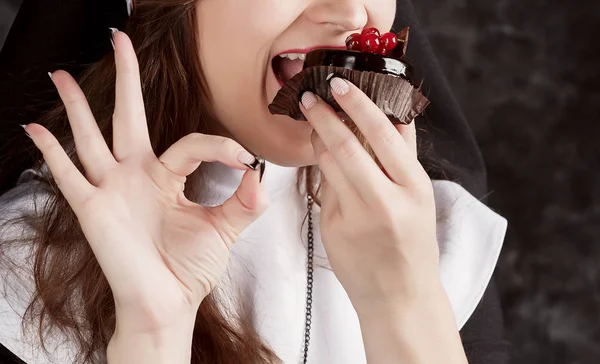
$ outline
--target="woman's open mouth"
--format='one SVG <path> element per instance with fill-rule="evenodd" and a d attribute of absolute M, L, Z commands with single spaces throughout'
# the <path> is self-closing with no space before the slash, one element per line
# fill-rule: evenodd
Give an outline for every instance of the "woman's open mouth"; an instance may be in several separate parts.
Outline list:
<path fill-rule="evenodd" d="M 275 56 L 272 61 L 272 68 L 278 82 L 281 87 L 283 84 L 291 79 L 297 74 L 301 72 L 303 68 L 306 55 L 305 53 L 286 53 Z"/>

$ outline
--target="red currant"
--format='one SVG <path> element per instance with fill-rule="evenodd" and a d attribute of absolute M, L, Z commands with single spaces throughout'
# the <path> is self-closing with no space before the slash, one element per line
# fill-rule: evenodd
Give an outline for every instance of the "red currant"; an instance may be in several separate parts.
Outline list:
<path fill-rule="evenodd" d="M 364 36 L 368 34 L 376 34 L 376 35 L 379 39 L 380 35 L 380 33 L 377 28 L 373 27 L 369 27 L 362 30 L 361 35 L 362 36 Z"/>
<path fill-rule="evenodd" d="M 389 32 L 382 35 L 380 41 L 381 39 L 381 46 L 380 53 L 383 54 L 392 50 L 396 47 L 398 43 L 398 39 L 396 35 L 393 33 Z"/>
<path fill-rule="evenodd" d="M 347 49 L 359 51 L 360 49 L 360 40 L 361 34 L 357 33 L 352 33 L 354 34 L 349 35 L 346 40 L 346 45 Z"/>
<path fill-rule="evenodd" d="M 362 52 L 374 53 L 378 52 L 379 49 L 381 44 L 380 39 L 376 34 L 370 33 L 371 34 L 361 35 L 360 43 L 360 47 Z"/>

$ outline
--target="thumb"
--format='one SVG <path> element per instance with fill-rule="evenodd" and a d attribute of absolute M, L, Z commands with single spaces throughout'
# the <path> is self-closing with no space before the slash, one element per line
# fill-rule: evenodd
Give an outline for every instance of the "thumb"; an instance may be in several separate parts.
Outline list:
<path fill-rule="evenodd" d="M 247 170 L 243 176 L 242 180 L 238 188 L 232 196 L 219 206 L 212 207 L 213 213 L 220 219 L 221 227 L 227 229 L 225 236 L 231 237 L 232 233 L 235 240 L 229 243 L 234 243 L 240 233 L 250 224 L 254 221 L 266 210 L 269 205 L 269 200 L 268 195 L 263 185 L 259 182 L 260 174 L 260 167 L 255 170 Z"/>

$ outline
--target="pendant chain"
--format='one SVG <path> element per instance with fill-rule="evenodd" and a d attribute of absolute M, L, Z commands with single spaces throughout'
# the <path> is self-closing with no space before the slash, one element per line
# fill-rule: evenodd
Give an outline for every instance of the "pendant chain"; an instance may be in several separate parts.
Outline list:
<path fill-rule="evenodd" d="M 310 340 L 310 334 L 312 319 L 312 308 L 313 274 L 313 265 L 314 247 L 313 230 L 312 209 L 314 201 L 311 195 L 308 194 L 307 208 L 308 212 L 307 255 L 307 280 L 306 303 L 306 312 L 305 321 L 304 340 L 303 349 L 304 353 L 303 358 L 303 364 L 307 364 L 309 342 Z"/>

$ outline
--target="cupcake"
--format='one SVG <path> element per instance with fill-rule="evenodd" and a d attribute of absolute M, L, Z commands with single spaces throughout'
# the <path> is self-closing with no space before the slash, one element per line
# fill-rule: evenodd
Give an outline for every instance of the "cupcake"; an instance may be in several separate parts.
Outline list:
<path fill-rule="evenodd" d="M 350 81 L 364 92 L 384 113 L 393 124 L 410 124 L 427 106 L 430 102 L 421 92 L 420 88 L 422 81 L 413 68 L 404 58 L 408 44 L 409 26 L 397 34 L 387 33 L 381 35 L 376 28 L 366 28 L 360 34 L 356 33 L 349 36 L 346 41 L 346 50 L 322 49 L 314 50 L 306 54 L 302 70 L 284 83 L 268 109 L 273 115 L 285 115 L 297 120 L 306 120 L 299 107 L 299 101 L 302 94 L 309 90 L 317 94 L 331 106 L 354 134 L 365 149 L 383 171 L 385 170 L 368 142 L 355 124 L 336 102 L 327 81 L 335 75 Z M 279 68 L 285 69 L 285 64 Z"/>
<path fill-rule="evenodd" d="M 363 91 L 388 117 L 392 123 L 408 124 L 425 109 L 430 102 L 421 92 L 420 87 L 422 81 L 413 68 L 404 58 L 408 44 L 409 26 L 397 34 L 387 33 L 381 35 L 376 28 L 366 28 L 360 33 L 351 34 L 346 41 L 346 49 L 317 49 L 306 54 L 302 71 L 294 76 L 285 83 L 269 106 L 269 111 L 275 115 L 285 115 L 297 120 L 306 120 L 299 107 L 299 100 L 303 92 L 309 90 L 317 94 L 329 104 L 349 126 L 354 125 L 332 96 L 327 80 L 335 75 L 350 81 Z"/>

